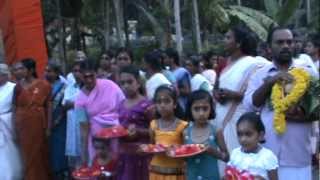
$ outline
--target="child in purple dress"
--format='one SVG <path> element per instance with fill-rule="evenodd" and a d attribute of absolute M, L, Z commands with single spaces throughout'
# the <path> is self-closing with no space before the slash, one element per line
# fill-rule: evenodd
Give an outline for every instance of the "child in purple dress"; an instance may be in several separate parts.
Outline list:
<path fill-rule="evenodd" d="M 147 155 L 143 155 L 138 153 L 139 145 L 149 143 L 149 125 L 154 113 L 151 102 L 147 98 L 143 96 L 141 91 L 142 87 L 139 81 L 139 70 L 133 66 L 127 66 L 122 68 L 120 72 L 120 76 L 119 81 L 121 87 L 127 98 L 120 104 L 119 113 L 120 124 L 128 129 L 129 133 L 129 137 L 125 139 L 121 139 L 120 146 L 119 166 L 118 173 L 118 180 L 148 180 L 148 165 L 151 158 Z"/>

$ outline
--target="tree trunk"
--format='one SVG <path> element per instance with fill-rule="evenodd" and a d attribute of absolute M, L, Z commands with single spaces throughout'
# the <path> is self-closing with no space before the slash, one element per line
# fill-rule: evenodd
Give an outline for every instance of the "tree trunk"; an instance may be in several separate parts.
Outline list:
<path fill-rule="evenodd" d="M 176 45 L 178 53 L 181 55 L 183 51 L 182 40 L 182 32 L 181 27 L 180 10 L 180 0 L 174 0 L 174 12 L 175 22 L 176 38 Z"/>
<path fill-rule="evenodd" d="M 166 21 L 165 19 L 165 48 L 171 47 L 171 26 L 170 17 L 165 17 Z"/>
<path fill-rule="evenodd" d="M 124 46 L 123 31 L 123 14 L 121 10 L 121 1 L 119 0 L 113 0 L 114 9 L 116 18 L 116 23 L 117 35 L 119 43 L 119 44 L 122 48 Z"/>
<path fill-rule="evenodd" d="M 237 5 L 240 6 L 242 5 L 241 0 L 237 0 Z"/>
<path fill-rule="evenodd" d="M 111 11 L 110 6 L 110 1 L 108 0 L 104 0 L 106 1 L 103 1 L 104 6 L 103 10 L 104 8 L 104 34 L 105 46 L 105 50 L 108 50 L 110 46 L 110 9 Z"/>
<path fill-rule="evenodd" d="M 203 32 L 203 38 L 204 50 L 208 50 L 209 48 L 209 38 L 208 40 L 209 36 L 209 31 L 207 26 L 206 28 Z"/>
<path fill-rule="evenodd" d="M 63 72 L 66 72 L 66 64 L 65 41 L 64 25 L 64 21 L 61 12 L 61 7 L 60 0 L 58 0 L 56 1 L 57 5 L 57 15 L 59 23 L 58 24 L 59 38 L 58 49 L 58 53 L 59 59 L 62 69 Z"/>
<path fill-rule="evenodd" d="M 72 24 L 73 22 L 72 33 L 72 49 L 81 50 L 80 36 L 79 27 L 79 19 L 80 18 L 77 17 L 73 18 L 73 20 Z"/>
<path fill-rule="evenodd" d="M 307 24 L 308 26 L 311 22 L 311 4 L 310 0 L 306 0 L 306 16 Z"/>
<path fill-rule="evenodd" d="M 199 54 L 202 50 L 201 37 L 199 18 L 198 5 L 197 0 L 192 0 L 193 14 L 193 19 L 195 31 L 194 31 L 196 38 L 196 43 L 197 51 Z"/>
<path fill-rule="evenodd" d="M 127 3 L 126 0 L 122 0 L 123 4 L 122 2 L 123 12 L 122 10 L 123 14 L 124 25 L 125 41 L 125 45 L 126 47 L 130 47 L 129 43 L 129 39 L 128 24 L 128 19 L 127 14 L 125 8 L 127 7 Z"/>

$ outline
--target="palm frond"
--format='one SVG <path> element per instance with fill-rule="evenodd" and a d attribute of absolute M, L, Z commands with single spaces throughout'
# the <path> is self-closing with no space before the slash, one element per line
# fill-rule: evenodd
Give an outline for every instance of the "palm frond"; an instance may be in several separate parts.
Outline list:
<path fill-rule="evenodd" d="M 294 16 L 295 12 L 299 7 L 300 3 L 300 0 L 287 0 L 285 4 L 279 9 L 276 15 L 276 19 L 279 25 L 286 25 L 290 19 Z"/>
<path fill-rule="evenodd" d="M 280 7 L 277 1 L 278 0 L 264 0 L 264 5 L 266 9 L 268 15 L 272 17 L 273 18 L 275 18 L 279 9 L 280 9 Z"/>
<path fill-rule="evenodd" d="M 241 12 L 251 17 L 261 24 L 265 29 L 267 29 L 273 24 L 278 24 L 273 19 L 266 15 L 262 12 L 254 9 L 243 6 L 230 6 L 229 8 L 234 10 L 237 11 Z"/>
<path fill-rule="evenodd" d="M 238 11 L 234 9 L 229 9 L 228 11 L 230 15 L 235 17 L 242 21 L 254 32 L 258 35 L 260 39 L 265 41 L 267 37 L 267 30 L 258 22 L 253 17 L 249 16 L 246 14 L 242 12 Z"/>
<path fill-rule="evenodd" d="M 146 7 L 145 7 L 141 4 L 140 3 L 132 2 L 132 3 L 141 13 L 145 15 L 145 16 L 152 25 L 153 29 L 155 33 L 158 37 L 162 36 L 164 34 L 164 30 L 161 25 L 160 23 L 154 15 L 148 11 Z"/>
<path fill-rule="evenodd" d="M 213 23 L 216 27 L 220 27 L 218 29 L 222 31 L 225 30 L 226 30 L 227 26 L 230 24 L 230 20 L 229 15 L 226 9 L 225 8 L 218 4 L 216 5 L 214 11 L 215 9 L 214 17 L 216 18 L 212 18 Z"/>

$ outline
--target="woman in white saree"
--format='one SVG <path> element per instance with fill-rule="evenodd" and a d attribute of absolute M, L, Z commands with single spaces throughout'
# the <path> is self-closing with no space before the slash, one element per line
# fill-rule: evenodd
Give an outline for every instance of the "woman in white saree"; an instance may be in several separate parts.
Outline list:
<path fill-rule="evenodd" d="M 242 104 L 243 95 L 246 89 L 249 78 L 258 68 L 263 66 L 265 63 L 260 62 L 254 57 L 256 49 L 256 42 L 253 34 L 247 28 L 240 26 L 236 26 L 227 32 L 225 36 L 225 50 L 230 54 L 227 65 L 221 73 L 214 90 L 214 96 L 217 102 L 216 107 L 216 118 L 215 122 L 219 128 L 223 129 L 225 141 L 229 152 L 240 146 L 238 141 L 236 129 L 236 124 L 240 116 L 246 111 Z M 220 164 L 220 170 L 222 170 L 224 166 Z"/>
<path fill-rule="evenodd" d="M 3 180 L 22 180 L 22 165 L 19 152 L 17 148 L 16 144 L 14 140 L 15 139 L 15 135 L 12 117 L 12 111 L 13 99 L 15 84 L 8 81 L 9 70 L 7 65 L 3 64 L 0 64 L 0 170 L 1 168 L 0 179 Z"/>

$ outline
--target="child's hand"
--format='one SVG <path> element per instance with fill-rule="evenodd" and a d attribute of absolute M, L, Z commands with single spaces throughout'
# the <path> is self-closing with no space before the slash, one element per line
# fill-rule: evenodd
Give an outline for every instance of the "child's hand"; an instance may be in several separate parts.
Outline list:
<path fill-rule="evenodd" d="M 221 153 L 220 152 L 217 148 L 214 148 L 209 146 L 209 148 L 208 146 L 206 152 L 211 155 L 217 158 L 220 158 Z"/>
<path fill-rule="evenodd" d="M 210 155 L 215 157 L 216 158 L 221 160 L 227 162 L 229 157 L 228 158 L 228 154 L 227 154 L 223 152 L 222 152 L 217 148 L 208 147 L 206 152 Z"/>

